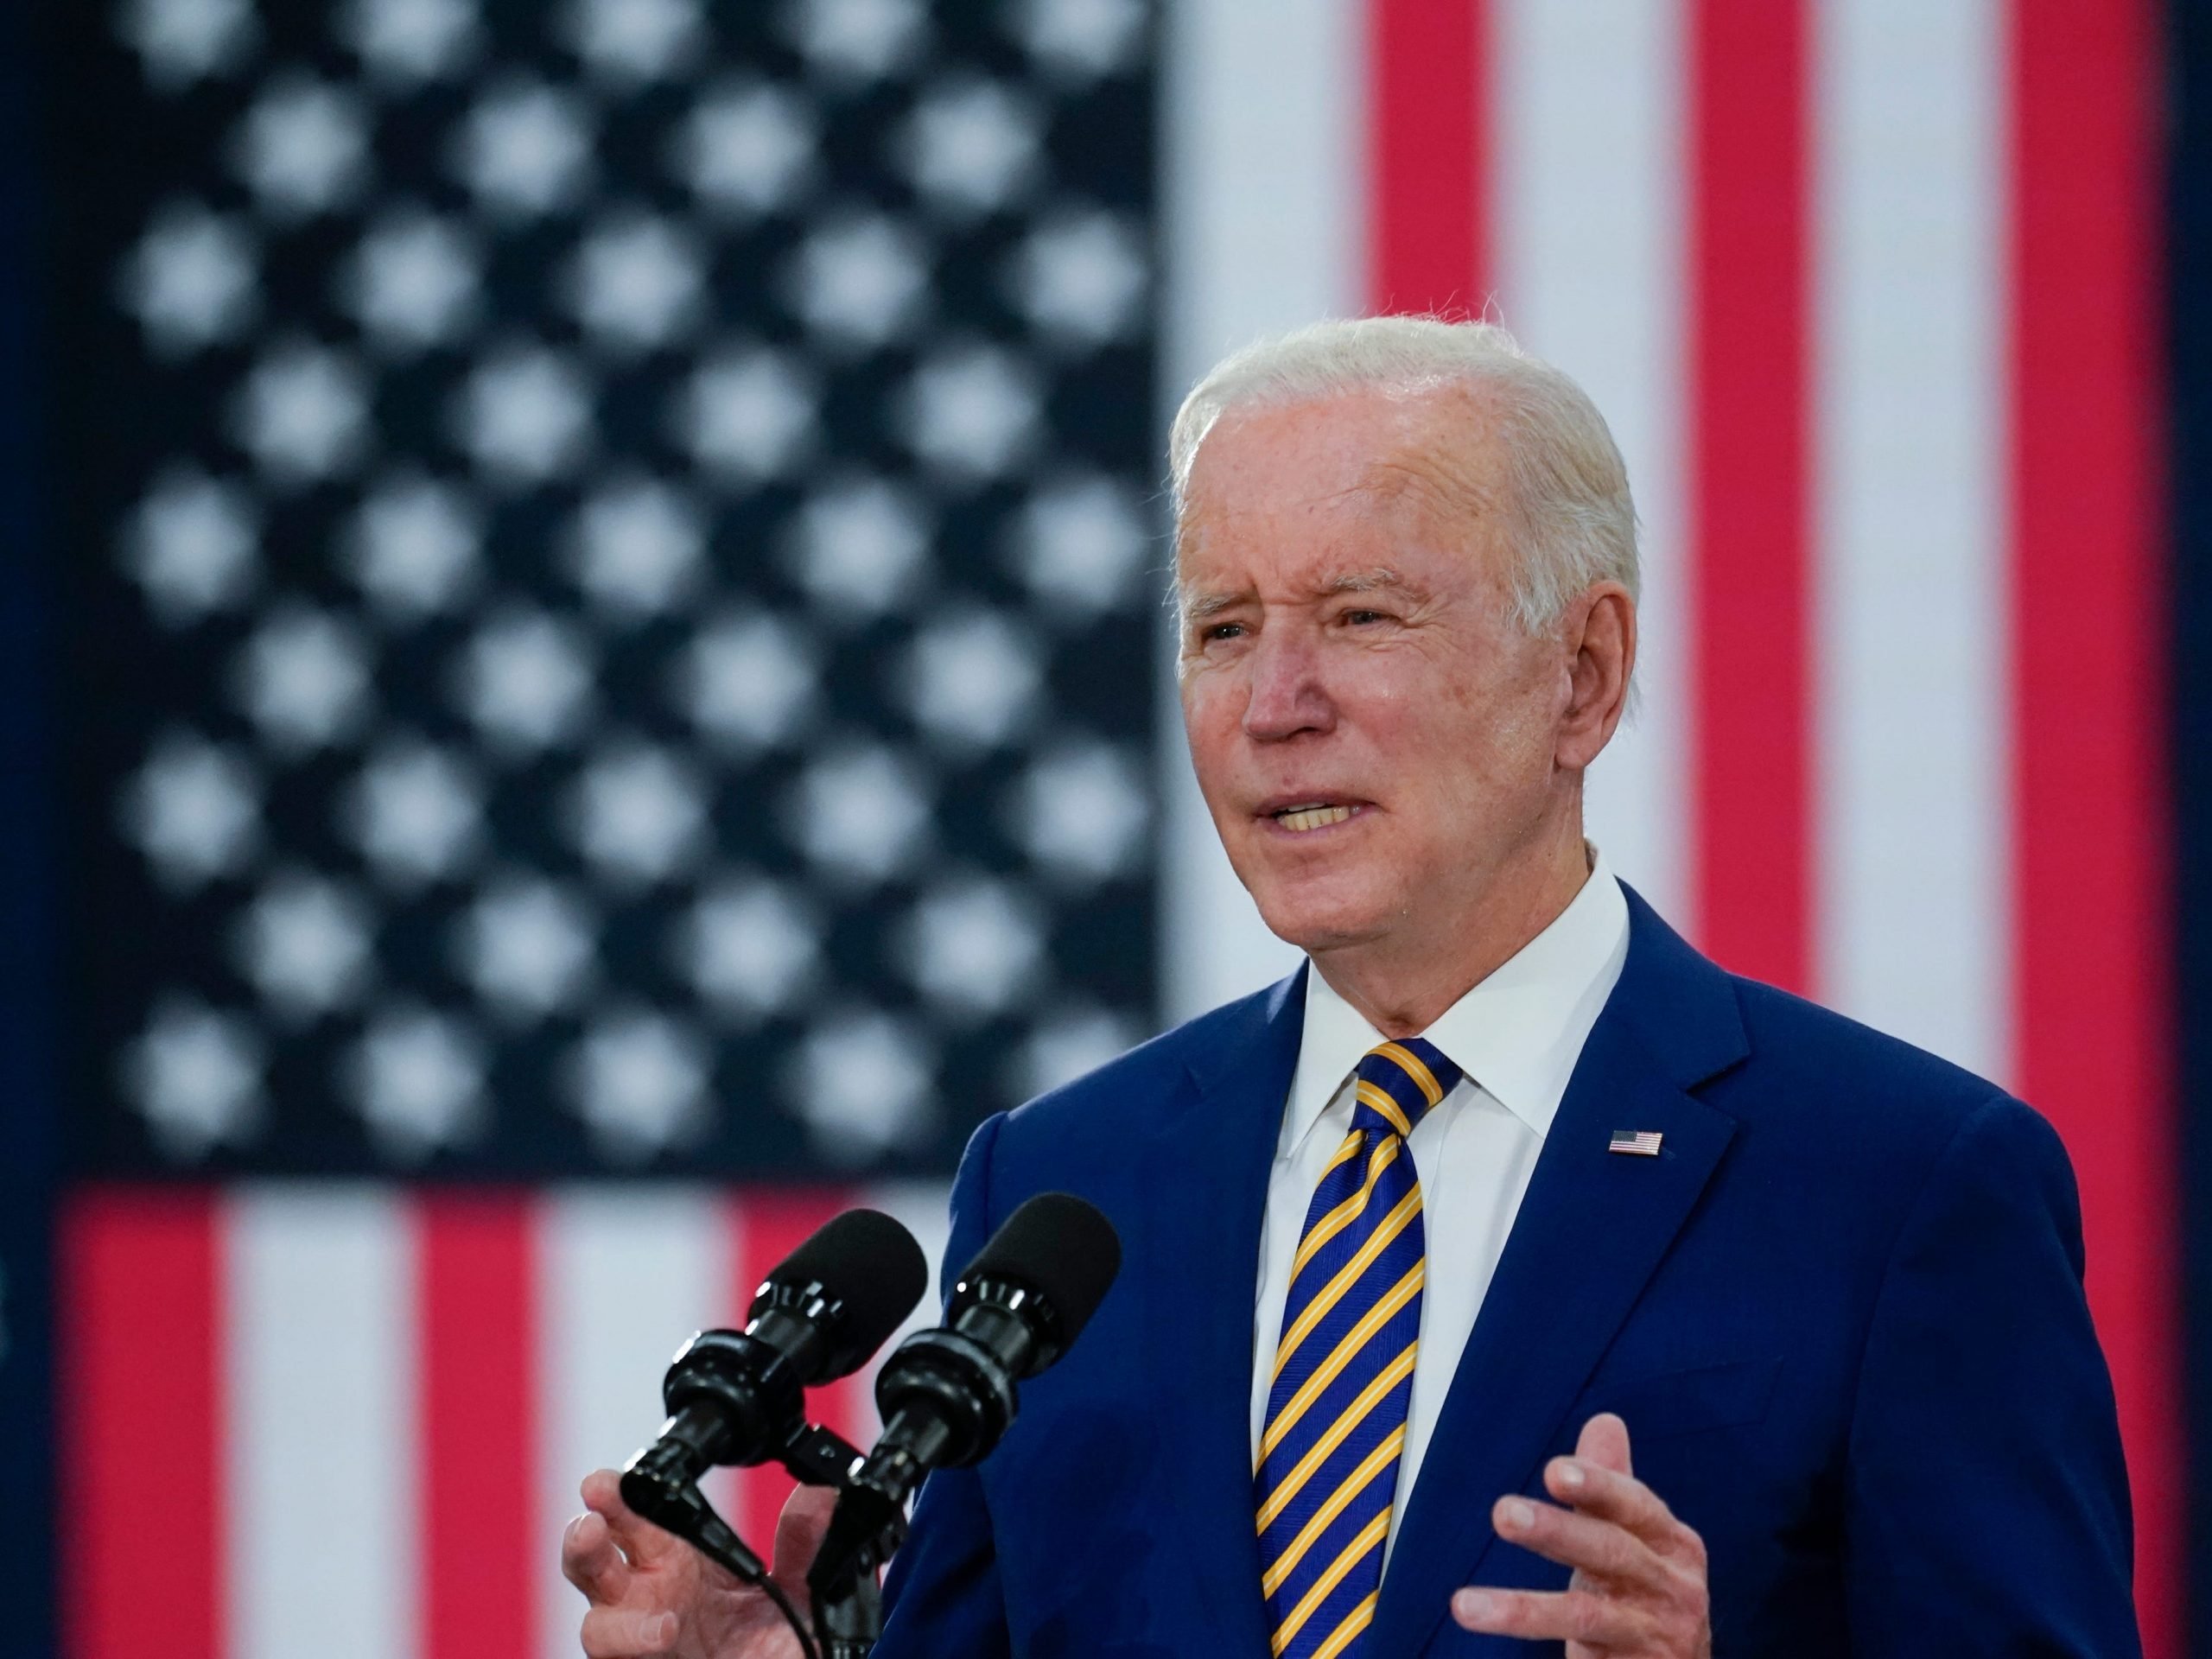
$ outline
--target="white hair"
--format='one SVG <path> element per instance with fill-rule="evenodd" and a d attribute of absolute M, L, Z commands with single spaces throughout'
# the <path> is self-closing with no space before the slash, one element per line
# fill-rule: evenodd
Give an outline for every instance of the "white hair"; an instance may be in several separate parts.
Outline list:
<path fill-rule="evenodd" d="M 1173 422 L 1170 440 L 1171 489 L 1179 530 L 1185 512 L 1190 474 L 1200 444 L 1221 416 L 1236 406 L 1303 402 L 1364 389 L 1412 393 L 1452 384 L 1479 387 L 1497 413 L 1506 485 L 1510 543 L 1519 554 L 1513 578 L 1514 615 L 1531 632 L 1549 626 L 1574 596 L 1599 581 L 1618 582 L 1634 597 L 1639 589 L 1637 522 L 1624 464 L 1602 416 L 1583 390 L 1565 373 L 1522 350 L 1503 327 L 1426 316 L 1382 316 L 1324 321 L 1248 346 L 1218 363 L 1187 394 Z"/>

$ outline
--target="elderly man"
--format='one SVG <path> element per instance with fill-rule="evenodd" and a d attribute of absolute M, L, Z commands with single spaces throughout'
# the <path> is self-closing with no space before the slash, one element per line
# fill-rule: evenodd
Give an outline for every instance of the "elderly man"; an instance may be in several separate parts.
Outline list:
<path fill-rule="evenodd" d="M 1624 715 L 1637 648 L 1635 521 L 1622 462 L 1598 413 L 1573 384 L 1487 326 L 1382 318 L 1321 326 L 1230 358 L 1191 393 L 1174 426 L 1182 705 L 1198 782 L 1231 861 L 1271 928 L 1310 958 L 1291 980 L 1195 1020 L 977 1131 L 957 1182 L 951 1261 L 962 1262 L 1024 1197 L 1064 1188 L 1102 1205 L 1125 1241 L 1124 1273 L 1079 1345 L 1027 1391 L 1020 1421 L 988 1463 L 931 1477 L 891 1579 L 884 1656 L 1216 1655 L 1309 1659 L 1521 1650 L 1515 1638 L 1565 1643 L 1572 1656 L 2132 1655 L 2128 1507 L 2110 1387 L 2083 1300 L 2078 1212 L 2067 1159 L 2044 1122 L 1986 1082 L 1704 960 L 1615 877 L 1582 835 L 1583 780 Z M 766 1606 L 626 1510 L 603 1471 L 563 1543 L 590 1656 L 796 1654 Z M 797 1586 L 823 1520 L 809 1496 L 785 1514 L 778 1575 Z"/>

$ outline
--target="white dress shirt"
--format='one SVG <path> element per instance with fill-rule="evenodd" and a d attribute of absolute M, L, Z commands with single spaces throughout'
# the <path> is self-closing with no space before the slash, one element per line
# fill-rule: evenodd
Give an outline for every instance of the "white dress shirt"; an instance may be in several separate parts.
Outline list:
<path fill-rule="evenodd" d="M 1408 1142 L 1421 1189 L 1427 1263 L 1408 1427 L 1389 1535 L 1394 1538 L 1458 1363 L 1503 1249 L 1544 1141 L 1587 1036 L 1618 978 L 1628 950 L 1629 912 L 1618 883 L 1593 849 L 1592 874 L 1569 905 L 1542 932 L 1447 1009 L 1423 1035 L 1463 1071 L 1461 1082 L 1416 1125 Z M 1326 1164 L 1351 1128 L 1354 1068 L 1368 1050 L 1386 1040 L 1314 970 L 1307 977 L 1303 1034 L 1272 1168 L 1261 1239 L 1250 1421 L 1255 1465 L 1294 1258 L 1313 1196 Z M 1495 1494 L 1477 1494 L 1468 1500 L 1486 1504 Z"/>

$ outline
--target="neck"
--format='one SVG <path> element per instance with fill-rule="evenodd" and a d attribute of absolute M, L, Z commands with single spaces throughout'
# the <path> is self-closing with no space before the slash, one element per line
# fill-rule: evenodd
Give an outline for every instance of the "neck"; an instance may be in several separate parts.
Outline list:
<path fill-rule="evenodd" d="M 1469 910 L 1456 914 L 1448 925 L 1313 951 L 1311 959 L 1332 988 L 1383 1035 L 1394 1039 L 1420 1035 L 1465 994 L 1521 950 L 1563 912 L 1590 876 L 1590 866 L 1578 820 L 1568 827 L 1572 833 L 1548 840 L 1490 883 Z"/>

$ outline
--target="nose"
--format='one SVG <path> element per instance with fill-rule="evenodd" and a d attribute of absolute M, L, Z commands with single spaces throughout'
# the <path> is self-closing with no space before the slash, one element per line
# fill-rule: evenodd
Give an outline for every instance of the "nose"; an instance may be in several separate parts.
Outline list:
<path fill-rule="evenodd" d="M 1262 632 L 1247 659 L 1250 671 L 1249 693 L 1242 728 L 1247 736 L 1260 741 L 1280 741 L 1307 732 L 1325 732 L 1334 726 L 1334 705 L 1323 682 L 1317 652 L 1294 631 L 1279 627 Z"/>

